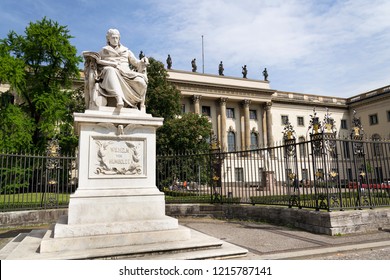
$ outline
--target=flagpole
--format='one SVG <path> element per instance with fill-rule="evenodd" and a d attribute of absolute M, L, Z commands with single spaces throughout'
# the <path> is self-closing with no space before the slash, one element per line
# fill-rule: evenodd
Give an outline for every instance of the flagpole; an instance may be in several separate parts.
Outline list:
<path fill-rule="evenodd" d="M 202 34 L 202 71 L 204 75 L 204 44 L 203 37 L 204 37 Z"/>

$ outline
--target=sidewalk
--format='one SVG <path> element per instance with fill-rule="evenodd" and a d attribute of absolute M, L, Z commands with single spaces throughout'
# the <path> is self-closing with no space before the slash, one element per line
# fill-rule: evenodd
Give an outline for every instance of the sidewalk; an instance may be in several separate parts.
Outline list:
<path fill-rule="evenodd" d="M 352 260 L 390 260 L 390 228 L 382 229 L 372 233 L 335 236 L 322 235 L 310 233 L 297 229 L 263 223 L 250 222 L 244 221 L 232 221 L 220 220 L 209 218 L 179 218 L 180 224 L 230 243 L 247 249 L 249 252 L 246 257 L 239 259 L 258 260 L 294 259 L 335 260 L 339 259 Z"/>
<path fill-rule="evenodd" d="M 210 218 L 198 218 L 184 217 L 179 219 L 179 223 L 184 226 L 248 250 L 248 254 L 244 257 L 236 258 L 242 260 L 279 260 L 283 259 L 292 260 L 296 259 L 305 260 L 313 259 L 314 260 L 390 260 L 390 229 L 386 228 L 371 233 L 336 236 L 320 235 L 307 232 L 298 229 L 262 223 L 232 220 L 234 221 L 221 220 Z M 21 233 L 30 231 L 34 228 L 23 228 L 0 231 L 0 249 L 6 245 L 11 239 Z M 42 228 L 48 228 L 47 224 L 33 229 Z"/>

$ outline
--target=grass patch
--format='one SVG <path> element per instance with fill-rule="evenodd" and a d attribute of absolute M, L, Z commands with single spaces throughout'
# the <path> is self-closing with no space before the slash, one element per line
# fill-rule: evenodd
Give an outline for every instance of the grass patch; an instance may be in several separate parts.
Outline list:
<path fill-rule="evenodd" d="M 48 205 L 61 206 L 68 206 L 70 194 L 58 193 L 24 193 L 22 194 L 18 194 L 0 195 L 0 211 L 10 211 L 20 209 L 39 209 Z"/>

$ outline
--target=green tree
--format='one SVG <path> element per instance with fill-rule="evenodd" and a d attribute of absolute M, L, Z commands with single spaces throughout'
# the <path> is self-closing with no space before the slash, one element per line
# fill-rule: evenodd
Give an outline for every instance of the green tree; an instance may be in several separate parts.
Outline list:
<path fill-rule="evenodd" d="M 14 153 L 18 152 L 22 150 L 26 151 L 30 150 L 32 143 L 32 136 L 34 129 L 34 124 L 32 120 L 26 113 L 21 110 L 21 108 L 10 103 L 1 104 L 0 111 L 0 152 L 9 152 Z M 7 95 L 9 94 L 3 94 L 2 99 Z"/>
<path fill-rule="evenodd" d="M 182 152 L 184 151 L 194 153 L 208 151 L 208 141 L 211 129 L 211 124 L 207 117 L 201 116 L 191 113 L 181 115 L 181 97 L 180 92 L 173 84 L 168 81 L 168 74 L 162 62 L 158 61 L 153 58 L 149 58 L 150 64 L 148 68 L 148 88 L 146 98 L 146 111 L 156 117 L 164 117 L 164 123 L 162 127 L 157 130 L 157 153 L 163 153 Z"/>
<path fill-rule="evenodd" d="M 211 129 L 211 123 L 207 117 L 193 113 L 186 113 L 166 121 L 162 127 L 158 131 L 157 144 L 158 152 L 163 153 L 179 152 L 194 153 L 198 153 L 207 152 L 209 148 L 209 141 Z"/>
<path fill-rule="evenodd" d="M 148 87 L 146 97 L 146 108 L 147 112 L 151 114 L 155 117 L 163 117 L 165 121 L 171 119 L 180 114 L 181 110 L 181 104 L 180 91 L 173 85 L 167 80 L 168 76 L 167 72 L 162 62 L 158 61 L 153 58 L 149 58 L 150 64 L 148 68 Z"/>
<path fill-rule="evenodd" d="M 76 48 L 70 44 L 71 37 L 66 26 L 62 26 L 45 17 L 41 20 L 26 27 L 24 36 L 11 31 L 6 38 L 0 41 L 0 61 L 3 68 L 0 72 L 0 79 L 11 85 L 11 90 L 17 94 L 20 108 L 26 113 L 33 123 L 31 127 L 33 131 L 31 140 L 34 147 L 39 150 L 44 149 L 48 139 L 55 137 L 60 138 L 69 137 L 70 130 L 60 131 L 64 122 L 69 121 L 69 117 L 77 106 L 72 105 L 74 102 L 73 97 L 74 93 L 70 89 L 72 80 L 79 77 L 78 65 L 82 60 L 77 54 Z"/>

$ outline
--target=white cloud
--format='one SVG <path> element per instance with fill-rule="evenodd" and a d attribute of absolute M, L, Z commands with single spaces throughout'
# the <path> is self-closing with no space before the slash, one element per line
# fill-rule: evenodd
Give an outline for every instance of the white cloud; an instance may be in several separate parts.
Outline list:
<path fill-rule="evenodd" d="M 248 0 L 235 1 L 231 0 L 147 0 L 143 2 L 119 0 L 114 2 L 77 0 L 60 3 L 44 0 L 40 0 L 38 6 L 27 0 L 4 0 L 0 5 L 0 16 L 13 14 L 8 26 L 0 26 L 0 34 L 5 34 L 4 28 L 20 30 L 21 23 L 25 27 L 29 21 L 40 19 L 45 15 L 63 25 L 68 25 L 72 35 L 76 37 L 73 41 L 79 51 L 99 49 L 105 42 L 104 37 L 107 29 L 113 27 L 118 28 L 122 35 L 122 42 L 136 53 L 142 50 L 147 54 L 164 62 L 168 53 L 172 56 L 174 69 L 191 70 L 190 62 L 195 56 L 200 70 L 202 55 L 202 35 L 204 35 L 205 65 L 205 73 L 217 74 L 219 61 L 224 61 L 225 75 L 241 77 L 241 66 L 248 65 L 248 78 L 262 79 L 262 69 L 267 66 L 272 89 L 347 97 L 389 84 L 390 68 L 387 62 L 390 58 L 390 21 L 387 17 L 390 13 L 390 1 L 384 0 L 260 0 L 256 1 Z"/>

